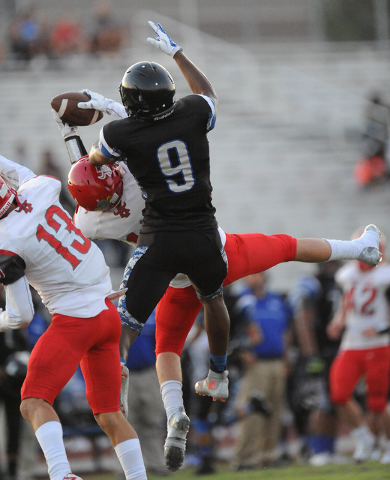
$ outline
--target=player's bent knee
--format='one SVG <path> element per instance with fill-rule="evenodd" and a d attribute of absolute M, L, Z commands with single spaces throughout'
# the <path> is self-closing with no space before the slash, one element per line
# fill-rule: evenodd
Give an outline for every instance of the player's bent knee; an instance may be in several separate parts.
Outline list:
<path fill-rule="evenodd" d="M 106 428 L 110 428 L 113 423 L 114 423 L 116 415 L 116 412 L 110 412 L 108 413 L 100 413 L 94 414 L 94 417 L 96 421 L 103 430 L 106 430 Z"/>
<path fill-rule="evenodd" d="M 23 418 L 28 421 L 31 422 L 32 419 L 34 414 L 36 414 L 40 407 L 44 406 L 45 402 L 43 399 L 38 398 L 29 398 L 22 400 L 20 407 L 20 411 Z"/>

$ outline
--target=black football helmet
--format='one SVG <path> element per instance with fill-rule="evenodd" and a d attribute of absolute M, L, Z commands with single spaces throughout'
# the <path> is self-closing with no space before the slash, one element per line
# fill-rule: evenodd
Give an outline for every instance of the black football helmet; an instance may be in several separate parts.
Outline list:
<path fill-rule="evenodd" d="M 125 73 L 119 88 L 122 102 L 128 115 L 137 118 L 151 119 L 156 120 L 164 118 L 172 112 L 175 104 L 175 84 L 169 72 L 162 66 L 156 62 L 141 61 L 129 67 Z"/>

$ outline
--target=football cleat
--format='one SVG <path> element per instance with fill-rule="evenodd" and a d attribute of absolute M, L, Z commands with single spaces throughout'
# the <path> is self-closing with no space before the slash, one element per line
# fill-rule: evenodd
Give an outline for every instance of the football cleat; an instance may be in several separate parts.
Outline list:
<path fill-rule="evenodd" d="M 365 229 L 362 235 L 357 239 L 353 241 L 357 242 L 361 242 L 363 248 L 358 258 L 358 260 L 363 262 L 371 266 L 377 266 L 382 258 L 382 254 L 379 249 L 379 242 L 381 237 L 381 233 L 379 229 L 374 225 L 370 223 Z"/>
<path fill-rule="evenodd" d="M 353 456 L 354 461 L 358 463 L 363 462 L 370 460 L 371 455 L 375 444 L 375 437 L 371 434 L 365 434 L 360 436 L 357 440 L 355 450 Z"/>
<path fill-rule="evenodd" d="M 390 464 L 390 440 L 386 440 L 384 448 L 384 452 L 379 461 L 380 461 L 381 464 Z"/>
<path fill-rule="evenodd" d="M 164 449 L 164 457 L 167 469 L 173 472 L 177 471 L 182 466 L 184 459 L 186 448 L 186 437 L 190 427 L 190 419 L 186 414 L 183 407 L 180 407 L 179 411 L 173 414 L 170 418 L 168 422 L 170 429 L 170 433 L 165 442 Z"/>
<path fill-rule="evenodd" d="M 63 480 L 82 480 L 81 478 L 77 476 L 72 473 L 70 473 L 66 475 Z"/>
<path fill-rule="evenodd" d="M 195 384 L 195 390 L 198 394 L 203 396 L 207 395 L 213 397 L 213 401 L 219 400 L 225 402 L 229 395 L 228 385 L 229 385 L 228 375 L 228 371 L 226 370 L 220 373 L 209 370 L 207 377 L 203 380 L 199 381 Z"/>

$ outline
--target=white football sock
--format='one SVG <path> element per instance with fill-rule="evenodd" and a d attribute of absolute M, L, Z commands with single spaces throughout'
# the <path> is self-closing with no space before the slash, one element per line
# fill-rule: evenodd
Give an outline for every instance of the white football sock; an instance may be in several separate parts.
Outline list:
<path fill-rule="evenodd" d="M 50 421 L 40 426 L 35 432 L 36 437 L 42 449 L 48 466 L 48 472 L 51 480 L 62 480 L 68 474 L 72 472 L 67 457 L 63 441 L 63 433 L 61 424 L 56 421 Z"/>
<path fill-rule="evenodd" d="M 166 413 L 167 417 L 167 421 L 169 421 L 170 417 L 182 407 L 184 411 L 182 384 L 181 382 L 173 380 L 167 381 L 161 384 L 160 389 L 164 406 Z M 169 423 L 167 426 L 168 430 L 168 437 L 170 434 Z"/>
<path fill-rule="evenodd" d="M 147 480 L 146 472 L 141 450 L 139 439 L 135 438 L 136 439 L 130 439 L 120 443 L 114 447 L 116 453 L 123 470 L 125 474 L 126 480 Z"/>
<path fill-rule="evenodd" d="M 376 232 L 372 230 L 368 230 L 363 233 L 361 237 L 353 240 L 334 240 L 324 239 L 330 244 L 332 252 L 328 261 L 337 260 L 350 260 L 357 259 L 360 255 L 364 248 L 371 246 L 377 248 L 378 246 L 378 236 Z"/>

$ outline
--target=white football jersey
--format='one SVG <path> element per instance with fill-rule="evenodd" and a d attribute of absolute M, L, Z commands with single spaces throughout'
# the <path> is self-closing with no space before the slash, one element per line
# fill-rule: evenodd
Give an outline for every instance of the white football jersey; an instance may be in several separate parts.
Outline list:
<path fill-rule="evenodd" d="M 72 221 L 81 230 L 86 237 L 97 240 L 106 239 L 114 239 L 124 241 L 135 244 L 140 230 L 142 218 L 142 211 L 145 205 L 140 189 L 133 176 L 123 162 L 120 162 L 123 182 L 123 192 L 120 204 L 117 208 L 111 211 L 104 212 L 94 211 L 88 211 L 78 205 Z"/>
<path fill-rule="evenodd" d="M 364 272 L 360 270 L 359 266 L 357 261 L 352 261 L 340 268 L 336 274 L 336 280 L 347 296 L 346 327 L 342 340 L 340 349 L 359 349 L 370 348 L 388 345 L 390 341 L 390 335 L 388 334 L 371 337 L 364 336 L 362 332 L 366 329 L 371 327 L 380 330 L 387 328 L 390 322 L 389 300 L 387 300 L 386 293 L 390 286 L 390 264 L 382 263 L 377 267 Z"/>
<path fill-rule="evenodd" d="M 50 312 L 85 318 L 92 317 L 106 309 L 105 298 L 113 292 L 109 272 L 102 253 L 96 245 L 84 236 L 72 223 L 71 218 L 59 203 L 60 181 L 49 176 L 36 176 L 24 166 L 20 170 L 18 196 L 19 206 L 6 217 L 0 220 L 0 273 L 6 286 L 14 278 L 20 278 L 23 272 L 29 282 L 37 291 Z M 18 165 L 0 156 L 0 172 L 2 176 L 12 164 L 18 172 Z"/>

